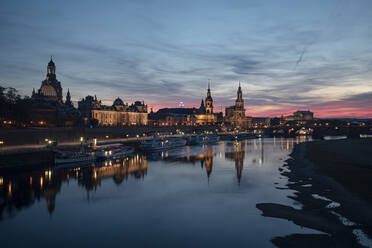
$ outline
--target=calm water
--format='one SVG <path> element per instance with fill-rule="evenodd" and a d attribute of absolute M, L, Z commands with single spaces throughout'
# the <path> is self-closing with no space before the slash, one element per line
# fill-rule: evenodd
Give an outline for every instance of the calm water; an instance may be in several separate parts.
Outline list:
<path fill-rule="evenodd" d="M 146 247 L 222 247 L 242 245 L 246 246 L 271 247 L 270 238 L 296 233 L 315 233 L 315 231 L 297 226 L 285 220 L 263 217 L 255 205 L 264 202 L 280 203 L 300 207 L 286 196 L 292 195 L 293 191 L 275 189 L 286 185 L 288 179 L 280 174 L 278 170 L 287 158 L 294 144 L 300 140 L 279 138 L 250 140 L 234 144 L 230 142 L 221 142 L 217 145 L 205 146 L 193 146 L 151 155 L 136 154 L 131 158 L 120 161 L 109 161 L 91 166 L 76 168 L 46 168 L 30 172 L 0 174 L 0 247 L 18 247 L 43 246 L 47 247 L 88 246 L 98 247 L 109 246 Z"/>

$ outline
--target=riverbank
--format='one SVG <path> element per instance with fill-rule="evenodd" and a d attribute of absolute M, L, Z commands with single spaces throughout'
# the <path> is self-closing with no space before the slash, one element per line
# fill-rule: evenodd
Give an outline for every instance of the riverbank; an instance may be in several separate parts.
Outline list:
<path fill-rule="evenodd" d="M 286 219 L 298 225 L 320 231 L 324 234 L 294 234 L 283 237 L 276 237 L 271 240 L 277 247 L 368 247 L 372 245 L 369 237 L 372 237 L 372 204 L 371 200 L 372 170 L 371 158 L 372 144 L 372 139 L 356 139 L 353 140 L 318 141 L 296 145 L 286 165 L 280 169 L 282 175 L 288 177 L 287 189 L 296 190 L 295 197 L 289 197 L 303 205 L 300 209 L 273 203 L 263 203 L 257 204 L 257 208 L 261 210 L 264 216 Z"/>
<path fill-rule="evenodd" d="M 159 126 L 155 127 L 149 126 L 126 126 L 124 127 L 104 127 L 98 128 L 76 127 L 55 127 L 35 128 L 13 129 L 0 129 L 0 141 L 4 142 L 0 146 L 0 151 L 19 146 L 34 146 L 47 145 L 46 140 L 52 140 L 56 141 L 60 144 L 80 143 L 80 138 L 84 136 L 84 139 L 92 141 L 94 137 L 100 141 L 108 139 L 116 139 L 135 138 L 138 136 L 142 137 L 149 134 L 160 133 L 174 134 L 180 131 L 188 133 L 207 131 L 214 131 L 218 127 L 212 126 Z"/>

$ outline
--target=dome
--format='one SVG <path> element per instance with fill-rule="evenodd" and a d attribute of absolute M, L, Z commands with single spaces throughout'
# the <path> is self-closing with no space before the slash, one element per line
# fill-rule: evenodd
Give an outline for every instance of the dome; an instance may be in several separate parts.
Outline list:
<path fill-rule="evenodd" d="M 57 97 L 57 95 L 56 91 L 53 86 L 49 85 L 45 85 L 41 87 L 40 91 L 43 96 L 48 96 Z"/>
<path fill-rule="evenodd" d="M 124 105 L 124 103 L 118 96 L 117 100 L 116 98 L 113 104 L 113 106 L 122 105 Z"/>

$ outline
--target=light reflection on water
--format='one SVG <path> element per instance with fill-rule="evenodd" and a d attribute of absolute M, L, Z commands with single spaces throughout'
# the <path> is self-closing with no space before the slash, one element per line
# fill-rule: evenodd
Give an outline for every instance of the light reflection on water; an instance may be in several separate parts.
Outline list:
<path fill-rule="evenodd" d="M 294 144 L 305 141 L 301 138 L 294 139 L 274 138 L 249 140 L 238 142 L 221 142 L 217 145 L 189 146 L 174 150 L 149 154 L 136 154 L 132 157 L 121 160 L 109 161 L 78 167 L 57 168 L 51 167 L 30 172 L 14 173 L 16 172 L 0 173 L 0 242 L 9 246 L 50 245 L 61 247 L 72 245 L 67 241 L 73 237 L 75 244 L 80 244 L 94 246 L 126 244 L 130 247 L 179 246 L 183 247 L 194 246 L 202 247 L 211 246 L 223 247 L 234 245 L 259 246 L 264 247 L 272 246 L 269 240 L 275 236 L 281 236 L 293 233 L 309 233 L 313 231 L 280 219 L 266 218 L 255 208 L 256 203 L 269 202 L 281 203 L 294 206 L 295 202 L 286 196 L 293 195 L 293 191 L 275 189 L 286 185 L 288 179 L 281 176 L 278 170 L 287 158 Z"/>

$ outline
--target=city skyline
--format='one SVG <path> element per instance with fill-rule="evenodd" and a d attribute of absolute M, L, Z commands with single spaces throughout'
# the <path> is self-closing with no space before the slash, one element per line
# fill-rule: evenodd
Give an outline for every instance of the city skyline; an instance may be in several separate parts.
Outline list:
<path fill-rule="evenodd" d="M 298 109 L 311 109 L 319 117 L 349 117 L 372 118 L 372 65 L 370 61 L 372 54 L 370 43 L 372 39 L 371 27 L 372 19 L 368 12 L 372 3 L 363 0 L 356 6 L 347 1 L 337 1 L 302 3 L 287 1 L 280 4 L 273 2 L 238 2 L 230 3 L 216 2 L 212 5 L 206 2 L 173 4 L 162 1 L 147 3 L 140 1 L 117 2 L 108 7 L 110 15 L 101 12 L 99 1 L 88 4 L 67 2 L 48 4 L 41 1 L 33 2 L 15 2 L 6 1 L 1 3 L 0 20 L 2 39 L 0 48 L 3 55 L 0 59 L 1 86 L 19 88 L 21 95 L 31 95 L 32 89 L 37 88 L 46 75 L 45 63 L 52 54 L 57 66 L 57 75 L 66 91 L 69 87 L 74 103 L 87 95 L 97 95 L 107 105 L 119 96 L 126 102 L 143 100 L 155 110 L 165 107 L 176 107 L 180 101 L 187 107 L 199 106 L 207 87 L 208 79 L 212 80 L 211 88 L 216 112 L 223 110 L 234 102 L 239 81 L 241 81 L 247 116 L 278 116 L 291 113 Z"/>

